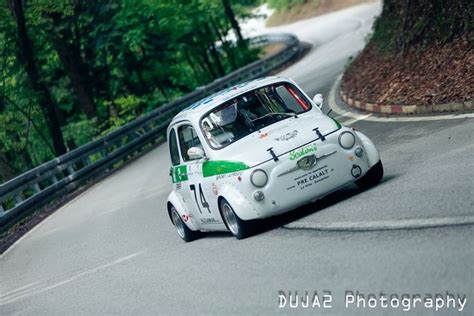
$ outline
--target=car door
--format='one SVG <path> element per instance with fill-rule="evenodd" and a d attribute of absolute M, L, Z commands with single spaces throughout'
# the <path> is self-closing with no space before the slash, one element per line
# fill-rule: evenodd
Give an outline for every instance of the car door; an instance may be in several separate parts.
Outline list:
<path fill-rule="evenodd" d="M 201 227 L 205 228 L 208 225 L 216 224 L 220 220 L 220 215 L 218 211 L 214 206 L 217 203 L 210 203 L 209 198 L 215 198 L 214 194 L 211 196 L 204 180 L 202 170 L 202 165 L 205 159 L 191 159 L 188 155 L 188 150 L 192 147 L 197 147 L 203 149 L 202 144 L 194 128 L 189 124 L 183 124 L 178 127 L 178 138 L 181 156 L 184 165 L 186 165 L 186 170 L 187 180 L 186 187 L 183 187 L 183 191 L 186 195 L 185 199 L 194 217 Z"/>

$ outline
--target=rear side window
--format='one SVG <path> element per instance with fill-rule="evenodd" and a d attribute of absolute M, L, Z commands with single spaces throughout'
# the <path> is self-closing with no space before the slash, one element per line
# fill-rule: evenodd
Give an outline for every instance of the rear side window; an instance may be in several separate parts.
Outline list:
<path fill-rule="evenodd" d="M 178 129 L 178 134 L 181 151 L 182 157 L 184 161 L 188 161 L 193 160 L 188 157 L 188 150 L 192 147 L 198 147 L 202 149 L 203 148 L 201 143 L 198 137 L 196 132 L 192 126 L 188 125 L 183 125 L 185 126 L 180 126 Z"/>
<path fill-rule="evenodd" d="M 171 161 L 173 166 L 179 165 L 180 161 L 180 160 L 177 141 L 176 134 L 174 129 L 172 129 L 169 136 L 169 146 Z"/>

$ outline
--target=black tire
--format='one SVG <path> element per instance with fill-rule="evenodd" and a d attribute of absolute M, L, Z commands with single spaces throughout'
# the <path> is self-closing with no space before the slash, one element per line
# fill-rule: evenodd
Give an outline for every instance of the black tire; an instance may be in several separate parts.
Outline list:
<path fill-rule="evenodd" d="M 383 178 L 384 172 L 383 166 L 381 160 L 373 166 L 362 178 L 354 182 L 358 185 L 363 188 L 374 186 L 375 184 L 379 183 L 382 178 Z"/>
<path fill-rule="evenodd" d="M 219 201 L 219 207 L 221 214 L 221 216 L 228 230 L 238 239 L 243 239 L 251 235 L 252 231 L 252 226 L 250 221 L 246 221 L 237 216 L 229 202 L 223 198 Z"/>
<path fill-rule="evenodd" d="M 178 234 L 185 242 L 189 242 L 194 240 L 198 238 L 199 236 L 199 232 L 197 231 L 193 231 L 187 227 L 187 226 L 177 211 L 174 206 L 171 205 L 169 210 L 169 214 L 171 221 L 175 228 Z"/>

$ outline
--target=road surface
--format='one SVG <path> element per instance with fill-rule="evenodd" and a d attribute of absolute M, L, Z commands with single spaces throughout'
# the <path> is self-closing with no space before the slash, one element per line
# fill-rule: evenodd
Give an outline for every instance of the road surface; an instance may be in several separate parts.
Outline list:
<path fill-rule="evenodd" d="M 466 295 L 465 315 L 473 314 L 474 229 L 473 225 L 449 225 L 473 217 L 474 144 L 472 119 L 436 120 L 401 122 L 367 121 L 339 114 L 338 119 L 370 135 L 380 150 L 387 174 L 378 186 L 366 191 L 351 186 L 324 199 L 285 215 L 268 220 L 258 235 L 239 241 L 227 233 L 209 234 L 187 245 L 179 239 L 165 212 L 165 201 L 170 188 L 168 173 L 170 163 L 165 144 L 147 154 L 94 186 L 63 207 L 19 241 L 0 258 L 0 315 L 38 315 L 170 314 L 177 315 L 204 314 L 290 314 L 307 313 L 340 314 L 403 313 L 401 308 L 357 308 L 353 303 L 346 309 L 344 297 L 346 290 L 366 294 L 444 294 Z M 270 30 L 274 32 L 292 32 L 315 47 L 303 59 L 281 74 L 295 79 L 311 95 L 321 91 L 326 97 L 350 58 L 364 46 L 364 39 L 380 9 L 380 4 L 368 4 Z M 332 298 L 331 309 L 279 308 L 279 291 L 305 294 L 330 290 Z M 422 229 L 378 229 L 414 224 L 431 227 Z M 418 306 L 410 311 L 414 314 L 431 314 L 435 310 Z M 456 310 L 443 308 L 440 314 L 454 314 Z M 332 225 L 340 228 L 333 230 L 320 229 Z"/>

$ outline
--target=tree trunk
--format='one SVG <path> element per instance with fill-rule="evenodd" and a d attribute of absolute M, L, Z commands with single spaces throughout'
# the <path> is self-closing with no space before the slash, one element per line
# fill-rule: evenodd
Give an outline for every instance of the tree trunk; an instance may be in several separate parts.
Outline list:
<path fill-rule="evenodd" d="M 66 147 L 64 143 L 64 139 L 61 131 L 56 108 L 49 90 L 41 80 L 38 70 L 34 61 L 32 46 L 29 38 L 27 32 L 26 24 L 24 16 L 22 0 L 10 0 L 11 8 L 16 21 L 18 34 L 19 55 L 19 59 L 24 66 L 32 87 L 38 95 L 38 100 L 48 126 L 53 142 L 53 147 L 57 156 L 66 153 Z"/>
<path fill-rule="evenodd" d="M 240 27 L 235 17 L 235 15 L 231 6 L 230 0 L 222 0 L 223 5 L 224 7 L 225 13 L 231 24 L 232 28 L 234 31 L 236 35 L 238 43 L 239 42 L 243 42 L 243 37 L 241 33 Z"/>
<path fill-rule="evenodd" d="M 10 162 L 7 156 L 4 152 L 0 150 L 0 182 L 5 182 L 14 177 L 17 170 L 15 168 Z"/>
<path fill-rule="evenodd" d="M 73 88 L 73 90 L 82 108 L 88 119 L 93 119 L 96 115 L 96 108 L 89 85 L 92 81 L 89 75 L 88 67 L 83 61 L 80 55 L 80 48 L 73 44 L 69 44 L 67 40 L 71 40 L 72 34 L 66 34 L 68 28 L 65 28 L 65 30 L 53 35 L 53 44 L 69 79 Z M 51 17 L 56 28 L 59 28 L 60 24 L 60 18 L 56 13 Z"/>
<path fill-rule="evenodd" d="M 221 77 L 225 75 L 225 71 L 222 63 L 220 59 L 219 53 L 212 39 L 210 39 L 208 46 L 211 55 L 214 60 L 217 67 L 217 71 L 218 73 Z M 211 28 L 206 23 L 205 27 L 208 34 L 211 34 L 212 32 Z"/>

